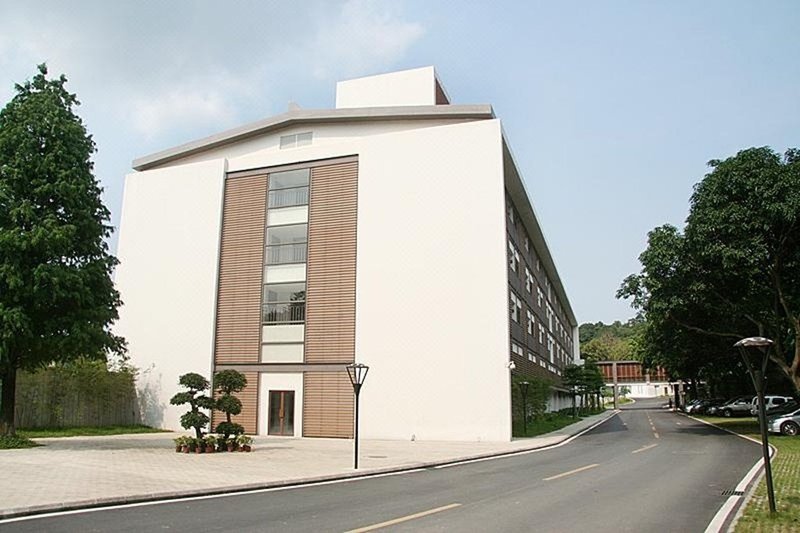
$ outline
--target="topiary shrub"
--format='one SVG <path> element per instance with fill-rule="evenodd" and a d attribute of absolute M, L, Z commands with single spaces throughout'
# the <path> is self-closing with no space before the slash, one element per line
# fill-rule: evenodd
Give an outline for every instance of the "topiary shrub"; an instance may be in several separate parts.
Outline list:
<path fill-rule="evenodd" d="M 215 409 L 224 413 L 226 417 L 225 421 L 219 423 L 216 428 L 216 432 L 222 435 L 227 440 L 230 435 L 239 435 L 244 433 L 244 428 L 239 424 L 232 421 L 231 417 L 241 413 L 242 407 L 242 403 L 233 393 L 241 392 L 247 386 L 247 378 L 240 372 L 231 369 L 217 372 L 214 377 L 214 389 L 219 395 L 215 403 Z"/>
<path fill-rule="evenodd" d="M 181 424 L 184 429 L 194 429 L 196 434 L 196 439 L 202 438 L 202 431 L 210 421 L 210 417 L 199 409 L 210 409 L 214 407 L 214 403 L 213 399 L 201 393 L 209 389 L 209 383 L 207 379 L 196 373 L 187 373 L 179 377 L 179 384 L 188 389 L 188 391 L 180 392 L 174 395 L 169 402 L 173 405 L 182 405 L 187 404 L 190 406 L 190 410 L 180 417 Z"/>

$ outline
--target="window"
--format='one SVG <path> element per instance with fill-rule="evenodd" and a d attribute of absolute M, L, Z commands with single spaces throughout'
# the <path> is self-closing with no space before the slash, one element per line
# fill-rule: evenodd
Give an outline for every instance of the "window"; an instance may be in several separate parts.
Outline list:
<path fill-rule="evenodd" d="M 540 321 L 539 326 L 539 342 L 540 344 L 544 344 L 544 328 L 542 323 Z"/>
<path fill-rule="evenodd" d="M 535 361 L 535 357 L 532 352 L 527 352 L 527 357 L 529 361 Z"/>
<path fill-rule="evenodd" d="M 308 205 L 309 191 L 310 169 L 302 169 L 273 173 L 269 175 L 268 208 L 277 208 L 304 205 Z"/>
<path fill-rule="evenodd" d="M 540 308 L 542 307 L 543 293 L 541 287 L 537 286 L 537 304 Z"/>
<path fill-rule="evenodd" d="M 534 282 L 532 275 L 530 271 L 526 265 L 525 272 L 525 286 L 526 290 L 529 294 L 532 293 L 532 289 Z"/>
<path fill-rule="evenodd" d="M 512 207 L 509 203 L 507 206 L 507 212 L 509 221 L 511 226 L 515 226 L 515 219 L 513 205 Z"/>
<path fill-rule="evenodd" d="M 516 248 L 511 241 L 508 241 L 509 265 L 512 271 L 517 272 L 519 268 L 520 258 L 519 253 Z"/>
<path fill-rule="evenodd" d="M 520 321 L 520 317 L 522 309 L 522 304 L 520 299 L 512 292 L 510 295 L 510 303 L 511 319 L 519 324 Z"/>
<path fill-rule="evenodd" d="M 548 335 L 547 342 L 547 352 L 550 360 L 552 361 L 554 353 L 554 348 L 555 344 L 552 335 Z"/>
<path fill-rule="evenodd" d="M 280 137 L 280 149 L 285 149 L 312 145 L 312 132 L 304 132 L 301 133 L 286 135 Z"/>
<path fill-rule="evenodd" d="M 526 236 L 524 238 L 524 247 L 526 252 L 529 252 L 529 239 L 526 234 Z"/>
<path fill-rule="evenodd" d="M 548 329 L 551 333 L 553 330 L 553 312 L 551 307 L 548 303 L 546 306 L 546 316 L 548 323 Z"/>
<path fill-rule="evenodd" d="M 294 224 L 296 225 L 275 226 L 267 228 L 267 236 L 266 261 L 268 265 L 296 263 L 305 263 L 307 255 L 307 224 Z"/>
<path fill-rule="evenodd" d="M 524 356 L 524 352 L 522 347 L 521 346 L 517 344 L 512 342 L 511 345 L 511 350 L 512 354 L 515 354 L 520 356 Z"/>
<path fill-rule="evenodd" d="M 265 284 L 263 299 L 263 324 L 284 324 L 303 323 L 305 319 L 305 305 L 306 283 L 286 283 L 284 284 Z"/>

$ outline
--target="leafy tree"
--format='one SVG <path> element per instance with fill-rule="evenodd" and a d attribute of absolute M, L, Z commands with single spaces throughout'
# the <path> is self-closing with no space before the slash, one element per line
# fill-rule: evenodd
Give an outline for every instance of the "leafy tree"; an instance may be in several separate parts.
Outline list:
<path fill-rule="evenodd" d="M 231 434 L 238 435 L 244 433 L 244 428 L 240 424 L 232 422 L 232 415 L 237 415 L 241 413 L 242 407 L 242 403 L 233 393 L 241 392 L 247 386 L 247 380 L 243 373 L 230 369 L 221 371 L 216 373 L 214 379 L 214 389 L 219 395 L 215 403 L 215 409 L 224 412 L 226 416 L 226 420 L 218 424 L 216 428 L 216 432 L 222 434 L 226 440 Z"/>
<path fill-rule="evenodd" d="M 109 213 L 100 198 L 101 190 L 93 174 L 92 156 L 96 146 L 73 108 L 79 104 L 75 95 L 65 90 L 66 78 L 48 79 L 46 66 L 40 65 L 38 74 L 24 84 L 15 86 L 16 95 L 0 112 L 0 379 L 2 383 L 0 422 L 2 435 L 15 435 L 15 392 L 17 370 L 35 370 L 53 362 L 65 362 L 81 357 L 105 359 L 108 354 L 125 354 L 125 340 L 110 333 L 109 326 L 118 316 L 119 295 L 114 289 L 110 274 L 117 261 L 109 252 L 105 239 L 110 236 Z"/>
<path fill-rule="evenodd" d="M 581 324 L 579 328 L 582 358 L 595 361 L 620 360 L 638 360 L 639 356 L 636 346 L 637 340 L 642 328 L 641 320 L 634 318 L 624 323 L 619 321 L 607 325 L 602 322 Z"/>
<path fill-rule="evenodd" d="M 562 381 L 563 385 L 573 391 L 582 398 L 583 407 L 590 406 L 598 407 L 599 403 L 599 397 L 605 384 L 602 373 L 599 368 L 593 361 L 588 360 L 582 365 L 577 365 L 573 364 L 565 367 L 562 376 Z M 573 413 L 575 414 L 575 405 L 573 396 Z"/>
<path fill-rule="evenodd" d="M 182 415 L 180 420 L 183 428 L 188 430 L 193 428 L 198 439 L 202 438 L 202 431 L 210 421 L 210 417 L 199 409 L 210 409 L 214 407 L 214 402 L 212 398 L 202 394 L 205 391 L 209 389 L 210 385 L 207 379 L 201 375 L 196 373 L 188 373 L 179 377 L 179 384 L 188 389 L 188 391 L 179 392 L 172 397 L 170 401 L 171 405 L 182 405 L 189 404 L 190 410 Z"/>
<path fill-rule="evenodd" d="M 640 257 L 642 271 L 625 279 L 617 297 L 630 298 L 647 323 L 642 350 L 653 351 L 664 366 L 679 377 L 695 377 L 704 373 L 723 373 L 737 367 L 731 345 L 740 338 L 757 335 L 770 337 L 775 343 L 769 358 L 792 383 L 796 392 L 800 391 L 800 265 L 800 151 L 791 149 L 782 157 L 767 147 L 746 149 L 725 160 L 708 162 L 712 169 L 695 188 L 684 233 L 667 224 L 650 232 L 648 246 Z"/>
<path fill-rule="evenodd" d="M 586 360 L 582 368 L 582 386 L 586 400 L 595 408 L 599 407 L 601 394 L 605 384 L 602 372 L 596 364 L 592 361 Z"/>

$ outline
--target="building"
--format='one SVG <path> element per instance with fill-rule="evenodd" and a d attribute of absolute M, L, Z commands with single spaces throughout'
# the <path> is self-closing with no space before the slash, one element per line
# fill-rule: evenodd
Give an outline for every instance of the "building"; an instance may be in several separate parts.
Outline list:
<path fill-rule="evenodd" d="M 619 386 L 629 387 L 630 392 L 629 396 L 636 398 L 649 398 L 661 396 L 668 396 L 674 392 L 674 384 L 670 382 L 667 372 L 662 368 L 657 368 L 653 371 L 645 369 L 640 361 L 600 361 L 596 363 L 603 375 L 606 386 L 613 387 L 615 383 Z"/>
<path fill-rule="evenodd" d="M 367 438 L 506 441 L 511 437 L 510 372 L 550 377 L 557 386 L 562 366 L 577 358 L 577 323 L 504 135 L 490 105 L 452 105 L 431 66 L 337 83 L 335 109 L 311 110 L 299 109 L 137 159 L 126 179 L 118 251 L 120 262 L 115 279 L 124 301 L 116 331 L 127 338 L 133 363 L 141 369 L 138 381 L 144 419 L 149 423 L 177 429 L 183 408 L 169 405 L 179 375 L 191 371 L 209 375 L 222 369 L 240 369 L 248 378 L 240 421 L 249 433 L 314 437 L 352 437 L 354 395 L 343 366 L 355 360 L 371 367 L 361 394 L 361 435 Z M 554 390 L 552 406 L 569 404 L 563 391 Z"/>

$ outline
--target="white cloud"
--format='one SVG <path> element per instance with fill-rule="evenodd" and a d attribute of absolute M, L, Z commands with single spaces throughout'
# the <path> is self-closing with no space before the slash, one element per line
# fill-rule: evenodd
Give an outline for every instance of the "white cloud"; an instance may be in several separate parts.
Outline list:
<path fill-rule="evenodd" d="M 134 127 L 147 138 L 155 137 L 162 132 L 164 128 L 170 124 L 180 124 L 184 126 L 200 123 L 215 122 L 228 123 L 234 111 L 225 95 L 213 90 L 197 88 L 174 87 L 156 97 L 150 95 L 136 96 L 131 106 L 130 115 L 131 121 Z"/>
<path fill-rule="evenodd" d="M 318 21 L 318 28 L 316 37 L 307 51 L 312 56 L 313 74 L 319 78 L 329 78 L 334 71 L 338 75 L 364 74 L 369 71 L 382 68 L 397 61 L 405 55 L 408 50 L 425 33 L 422 25 L 416 22 L 405 22 L 393 8 L 394 4 L 372 0 L 349 0 L 343 4 L 337 17 Z"/>

